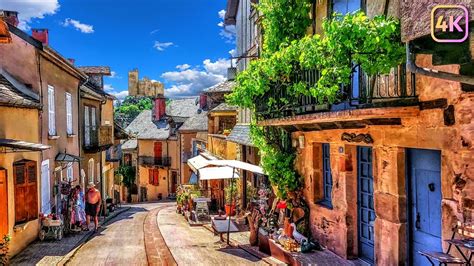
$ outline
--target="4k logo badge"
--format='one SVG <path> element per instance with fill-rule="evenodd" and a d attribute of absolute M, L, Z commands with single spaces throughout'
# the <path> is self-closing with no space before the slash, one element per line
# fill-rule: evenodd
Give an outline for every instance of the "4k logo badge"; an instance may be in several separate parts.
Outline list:
<path fill-rule="evenodd" d="M 464 41 L 468 38 L 469 32 L 469 19 L 468 12 L 467 8 L 461 5 L 437 5 L 432 9 L 431 14 L 431 35 L 433 39 L 437 42 L 442 43 L 459 43 Z M 447 33 L 445 32 L 454 33 L 461 33 L 462 37 L 455 39 L 444 39 L 438 36 L 436 36 L 436 32 Z M 449 11 L 457 11 L 454 13 L 461 15 L 444 15 L 449 13 Z M 447 12 L 436 12 L 443 9 Z"/>

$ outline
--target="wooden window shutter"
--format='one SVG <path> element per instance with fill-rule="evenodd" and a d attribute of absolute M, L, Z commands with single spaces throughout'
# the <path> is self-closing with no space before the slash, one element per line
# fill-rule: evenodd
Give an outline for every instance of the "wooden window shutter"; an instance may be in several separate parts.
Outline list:
<path fill-rule="evenodd" d="M 149 184 L 153 184 L 154 176 L 154 174 L 153 169 L 149 169 Z"/>
<path fill-rule="evenodd" d="M 28 162 L 26 165 L 28 177 L 28 184 L 26 192 L 27 192 L 26 199 L 27 219 L 28 221 L 36 219 L 38 216 L 38 205 L 37 182 L 37 175 L 36 162 Z"/>
<path fill-rule="evenodd" d="M 159 169 L 154 169 L 154 184 L 155 186 L 159 186 Z"/>
<path fill-rule="evenodd" d="M 48 85 L 48 123 L 49 135 L 54 135 L 56 134 L 55 121 L 55 98 L 54 87 Z"/>
<path fill-rule="evenodd" d="M 15 223 L 27 222 L 27 214 L 25 197 L 26 195 L 26 187 L 25 168 L 23 164 L 15 165 L 14 168 L 15 191 Z"/>
<path fill-rule="evenodd" d="M 154 142 L 154 154 L 155 158 L 162 158 L 162 142 Z"/>
<path fill-rule="evenodd" d="M 66 104 L 66 114 L 67 130 L 67 134 L 71 135 L 72 133 L 73 135 L 73 129 L 72 110 L 72 98 L 70 93 L 66 92 L 65 94 Z"/>
<path fill-rule="evenodd" d="M 15 223 L 21 223 L 36 219 L 38 216 L 38 202 L 37 179 L 37 167 L 36 162 L 31 161 L 27 162 L 14 165 L 15 197 Z"/>
<path fill-rule="evenodd" d="M 86 106 L 84 108 L 84 139 L 85 146 L 89 146 L 91 142 L 90 139 L 90 122 L 89 118 L 90 118 L 89 112 L 89 108 L 90 107 Z"/>

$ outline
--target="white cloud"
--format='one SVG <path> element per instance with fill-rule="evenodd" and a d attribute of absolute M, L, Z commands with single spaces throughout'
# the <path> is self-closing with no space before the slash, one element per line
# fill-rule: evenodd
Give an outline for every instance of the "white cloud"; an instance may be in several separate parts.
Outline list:
<path fill-rule="evenodd" d="M 176 68 L 182 71 L 190 68 L 190 65 L 188 64 L 180 64 L 182 65 L 177 65 Z"/>
<path fill-rule="evenodd" d="M 120 79 L 123 78 L 116 73 L 118 72 L 112 71 L 111 71 L 111 75 L 109 76 L 107 77 L 109 78 Z"/>
<path fill-rule="evenodd" d="M 203 63 L 202 67 L 195 67 L 191 69 L 190 66 L 184 70 L 164 72 L 161 76 L 165 81 L 167 83 L 172 85 L 165 90 L 165 94 L 170 97 L 197 95 L 204 89 L 226 80 L 226 71 L 230 64 L 230 60 L 223 59 L 219 59 L 214 62 L 207 58 Z"/>
<path fill-rule="evenodd" d="M 128 95 L 128 90 L 124 90 L 126 91 L 115 92 L 111 92 L 111 94 L 115 96 L 118 100 L 123 101 Z"/>
<path fill-rule="evenodd" d="M 154 45 L 153 47 L 157 49 L 159 51 L 163 51 L 167 48 L 175 44 L 172 42 L 163 42 L 155 41 Z"/>
<path fill-rule="evenodd" d="M 152 35 L 158 32 L 159 30 L 160 29 L 155 29 L 151 31 L 150 34 L 151 35 Z"/>
<path fill-rule="evenodd" d="M 75 28 L 79 31 L 83 33 L 93 33 L 94 31 L 93 26 L 91 25 L 85 24 L 80 22 L 80 21 L 69 18 L 68 18 L 64 20 L 65 21 L 61 24 L 65 27 L 71 26 Z"/>
<path fill-rule="evenodd" d="M 203 61 L 203 64 L 206 71 L 212 74 L 221 75 L 225 76 L 227 73 L 227 69 L 230 65 L 230 61 L 226 59 L 222 59 L 222 58 L 214 62 L 210 61 L 212 60 L 207 59 Z"/>
<path fill-rule="evenodd" d="M 218 12 L 218 15 L 221 20 L 217 25 L 221 28 L 219 34 L 226 42 L 227 43 L 235 43 L 236 33 L 236 29 L 235 25 L 225 25 L 224 22 L 226 11 L 224 10 L 222 10 Z"/>
<path fill-rule="evenodd" d="M 237 51 L 234 49 L 233 49 L 229 51 L 229 53 L 232 57 L 236 57 L 237 55 Z"/>
<path fill-rule="evenodd" d="M 27 30 L 31 27 L 28 24 L 32 22 L 33 19 L 41 19 L 48 15 L 53 15 L 59 10 L 60 6 L 58 0 L 24 0 L 20 1 L 16 0 L 1 0 L 1 9 L 10 10 L 19 12 L 18 16 L 20 21 L 19 28 L 23 30 Z"/>
<path fill-rule="evenodd" d="M 225 19 L 226 10 L 220 10 L 218 13 L 219 18 L 223 20 Z"/>
<path fill-rule="evenodd" d="M 107 91 L 113 91 L 114 89 L 111 84 L 104 84 L 104 90 Z"/>

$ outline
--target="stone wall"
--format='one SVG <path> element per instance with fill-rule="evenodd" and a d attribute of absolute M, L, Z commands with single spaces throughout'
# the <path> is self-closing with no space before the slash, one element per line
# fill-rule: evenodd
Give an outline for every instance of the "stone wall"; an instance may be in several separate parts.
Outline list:
<path fill-rule="evenodd" d="M 374 201 L 376 214 L 375 227 L 375 256 L 377 265 L 396 265 L 405 263 L 407 259 L 407 199 L 405 179 L 405 148 L 433 149 L 441 151 L 442 217 L 442 239 L 451 238 L 451 227 L 454 221 L 474 222 L 474 107 L 474 93 L 463 92 L 459 83 L 417 75 L 416 86 L 420 101 L 428 101 L 445 98 L 447 104 L 431 109 L 421 109 L 412 116 L 401 118 L 401 125 L 381 126 L 368 126 L 362 129 L 343 129 L 293 133 L 293 139 L 304 136 L 304 148 L 298 149 L 296 167 L 305 179 L 304 194 L 311 209 L 310 218 L 311 230 L 313 237 L 344 258 L 357 258 L 357 154 L 356 149 L 357 145 L 369 145 L 373 147 Z M 321 196 L 321 143 L 330 143 L 330 148 L 332 177 L 333 175 L 332 209 L 316 203 Z M 347 142 L 340 139 L 343 133 L 370 134 L 373 140 L 373 144 Z M 460 70 L 456 65 L 435 67 L 430 64 L 432 56 L 420 55 L 417 59 L 418 65 L 456 73 Z M 350 119 L 361 118 L 356 116 Z"/>
<path fill-rule="evenodd" d="M 139 77 L 139 73 L 137 69 L 128 72 L 128 90 L 130 96 L 146 96 L 150 97 L 163 96 L 164 94 L 164 86 L 162 83 L 155 80 L 151 80 L 146 77 L 140 80 Z"/>

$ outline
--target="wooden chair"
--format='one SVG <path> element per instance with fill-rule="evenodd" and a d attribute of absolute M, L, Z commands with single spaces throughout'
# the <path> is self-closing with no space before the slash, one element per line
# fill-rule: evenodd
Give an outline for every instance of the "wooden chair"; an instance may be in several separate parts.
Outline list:
<path fill-rule="evenodd" d="M 441 252 L 425 251 L 419 251 L 420 254 L 424 256 L 429 260 L 432 265 L 436 264 L 432 261 L 437 261 L 439 266 L 440 265 L 456 264 L 461 265 L 471 265 L 471 261 L 473 257 L 474 253 L 474 246 L 469 245 L 474 239 L 474 225 L 457 222 L 454 226 L 452 235 L 450 240 L 445 240 L 449 245 L 446 253 Z M 453 245 L 458 251 L 461 254 L 462 258 L 458 258 L 450 254 L 450 252 Z M 465 249 L 467 251 L 466 253 L 461 249 Z M 457 234 L 460 238 L 455 238 Z"/>

